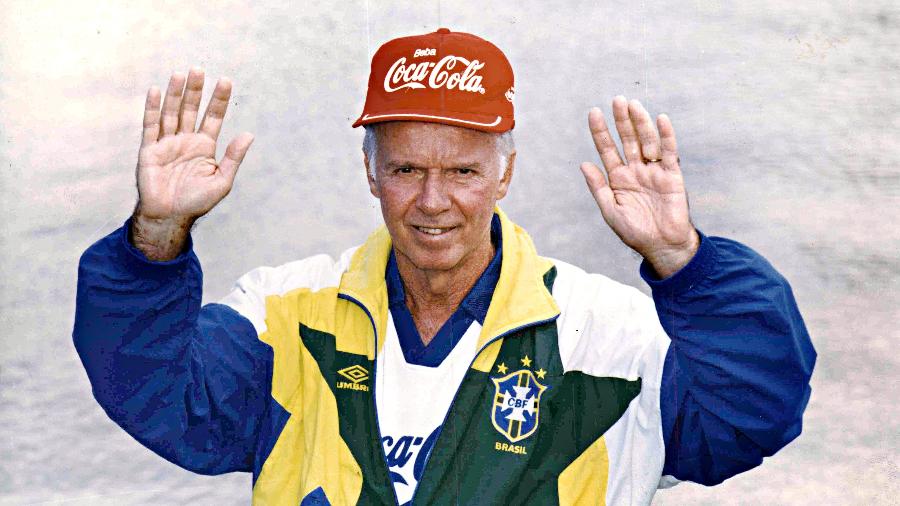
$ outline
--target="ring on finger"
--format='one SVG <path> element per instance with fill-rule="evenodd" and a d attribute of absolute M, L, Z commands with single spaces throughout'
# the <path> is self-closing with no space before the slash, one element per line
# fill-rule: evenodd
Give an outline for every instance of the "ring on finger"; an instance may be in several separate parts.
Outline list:
<path fill-rule="evenodd" d="M 653 159 L 648 158 L 644 157 L 645 158 L 642 158 L 643 163 L 647 164 L 648 163 L 655 163 L 660 162 L 663 160 L 661 158 Z M 680 164 L 680 157 L 676 157 L 676 163 Z"/>

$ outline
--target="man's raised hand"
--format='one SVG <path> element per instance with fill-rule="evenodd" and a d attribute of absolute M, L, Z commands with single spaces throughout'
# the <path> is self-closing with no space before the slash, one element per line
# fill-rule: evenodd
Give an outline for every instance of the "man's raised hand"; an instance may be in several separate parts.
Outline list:
<path fill-rule="evenodd" d="M 637 100 L 628 101 L 619 95 L 612 103 L 616 128 L 622 142 L 625 158 L 621 157 L 600 108 L 592 108 L 589 114 L 589 128 L 606 173 L 606 178 L 597 165 L 590 162 L 582 163 L 581 170 L 606 222 L 624 243 L 642 255 L 662 278 L 670 276 L 690 261 L 699 246 L 699 237 L 690 220 L 686 193 L 680 168 L 674 129 L 667 115 L 658 115 L 655 129 L 648 113 Z"/>
<path fill-rule="evenodd" d="M 239 166 L 253 141 L 251 133 L 240 134 L 229 143 L 221 160 L 216 162 L 216 145 L 231 94 L 231 82 L 224 78 L 218 81 L 199 127 L 196 126 L 204 81 L 204 72 L 194 67 L 187 75 L 176 73 L 172 75 L 160 110 L 161 95 L 158 87 L 152 87 L 147 94 L 143 124 L 143 134 L 136 172 L 139 200 L 133 216 L 132 241 L 150 260 L 169 260 L 178 255 L 183 247 L 191 226 L 196 219 L 208 212 L 229 193 Z"/>

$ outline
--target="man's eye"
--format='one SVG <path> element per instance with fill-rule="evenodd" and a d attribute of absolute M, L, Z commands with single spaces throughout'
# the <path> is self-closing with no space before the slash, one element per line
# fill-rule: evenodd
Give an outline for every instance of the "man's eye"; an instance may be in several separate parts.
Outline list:
<path fill-rule="evenodd" d="M 473 174 L 474 170 L 470 168 L 466 167 L 462 168 L 457 169 L 458 173 L 461 175 L 466 175 Z"/>
<path fill-rule="evenodd" d="M 402 174 L 410 174 L 413 172 L 413 168 L 408 166 L 402 166 L 398 168 L 397 167 L 396 172 Z"/>

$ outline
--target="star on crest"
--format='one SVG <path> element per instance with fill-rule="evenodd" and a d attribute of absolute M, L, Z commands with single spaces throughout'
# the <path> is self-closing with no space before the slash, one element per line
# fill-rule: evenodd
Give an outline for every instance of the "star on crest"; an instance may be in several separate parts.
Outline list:
<path fill-rule="evenodd" d="M 531 365 L 532 360 L 526 355 L 525 356 L 521 361 L 524 367 L 530 367 Z"/>
<path fill-rule="evenodd" d="M 506 374 L 508 369 L 506 365 L 504 363 L 500 363 L 497 367 L 498 373 L 502 374 Z"/>
<path fill-rule="evenodd" d="M 536 373 L 539 379 L 544 379 L 547 372 L 541 368 L 542 369 L 537 370 Z"/>

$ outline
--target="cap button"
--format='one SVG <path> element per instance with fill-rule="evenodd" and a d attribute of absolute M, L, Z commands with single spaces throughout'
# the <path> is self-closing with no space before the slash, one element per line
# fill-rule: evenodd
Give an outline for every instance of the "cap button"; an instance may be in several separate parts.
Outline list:
<path fill-rule="evenodd" d="M 439 28 L 436 32 L 436 33 L 443 34 L 448 34 L 452 32 L 447 28 Z"/>

